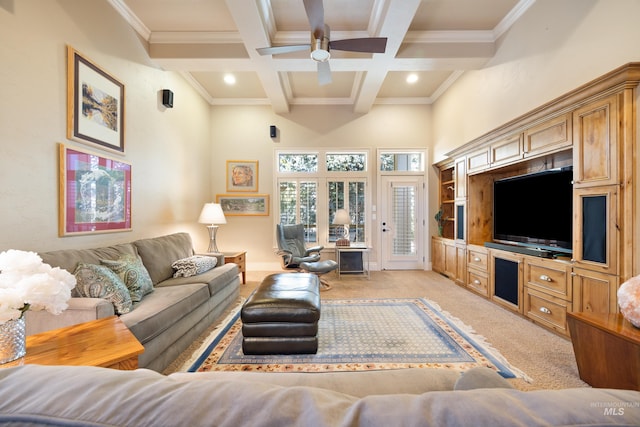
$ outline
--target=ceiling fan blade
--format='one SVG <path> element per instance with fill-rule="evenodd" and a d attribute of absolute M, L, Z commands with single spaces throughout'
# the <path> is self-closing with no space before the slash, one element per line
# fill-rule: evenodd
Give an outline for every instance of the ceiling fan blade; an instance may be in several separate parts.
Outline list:
<path fill-rule="evenodd" d="M 317 39 L 321 39 L 324 34 L 324 13 L 323 0 L 304 0 L 304 4 L 310 27 L 311 32 Z"/>
<path fill-rule="evenodd" d="M 287 46 L 279 46 L 260 48 L 256 49 L 260 55 L 268 55 L 281 54 L 300 51 L 305 50 L 309 50 L 311 45 L 289 45 Z"/>
<path fill-rule="evenodd" d="M 317 69 L 318 77 L 318 81 L 319 85 L 323 85 L 330 84 L 332 81 L 330 66 L 328 60 L 323 62 L 318 62 Z"/>
<path fill-rule="evenodd" d="M 346 51 L 376 53 L 384 53 L 386 48 L 387 38 L 358 38 L 354 39 L 349 39 L 330 41 L 329 44 L 330 49 Z"/>

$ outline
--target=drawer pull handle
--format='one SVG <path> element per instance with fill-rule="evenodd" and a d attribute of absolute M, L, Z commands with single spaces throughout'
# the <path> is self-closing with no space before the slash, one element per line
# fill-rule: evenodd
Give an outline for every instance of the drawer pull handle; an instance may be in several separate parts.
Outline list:
<path fill-rule="evenodd" d="M 474 257 L 473 260 L 475 262 L 479 262 L 482 260 L 478 257 Z"/>
<path fill-rule="evenodd" d="M 473 282 L 474 285 L 479 285 L 482 283 L 477 279 L 476 278 Z"/>
<path fill-rule="evenodd" d="M 551 310 L 547 309 L 549 308 L 544 307 L 540 307 L 539 310 L 541 312 L 547 314 L 551 314 Z"/>
<path fill-rule="evenodd" d="M 552 280 L 549 276 L 545 275 L 540 275 L 540 280 L 544 281 L 551 282 Z"/>

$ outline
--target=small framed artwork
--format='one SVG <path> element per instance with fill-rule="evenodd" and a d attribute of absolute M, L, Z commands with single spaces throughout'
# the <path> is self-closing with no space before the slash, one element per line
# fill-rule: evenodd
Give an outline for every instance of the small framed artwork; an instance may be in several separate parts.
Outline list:
<path fill-rule="evenodd" d="M 71 47 L 67 45 L 67 138 L 85 143 L 96 144 L 101 147 L 124 154 L 124 110 L 125 88 L 123 84 Z"/>
<path fill-rule="evenodd" d="M 230 194 L 218 194 L 216 197 L 216 202 L 220 204 L 225 215 L 232 216 L 269 216 L 269 195 L 265 194 L 240 195 Z"/>
<path fill-rule="evenodd" d="M 126 231 L 131 231 L 131 165 L 118 159 L 113 159 L 96 154 L 82 151 L 59 144 L 59 236 L 65 236 L 94 233 Z"/>
<path fill-rule="evenodd" d="M 226 187 L 228 192 L 258 192 L 258 161 L 228 160 L 226 164 L 227 183 Z"/>

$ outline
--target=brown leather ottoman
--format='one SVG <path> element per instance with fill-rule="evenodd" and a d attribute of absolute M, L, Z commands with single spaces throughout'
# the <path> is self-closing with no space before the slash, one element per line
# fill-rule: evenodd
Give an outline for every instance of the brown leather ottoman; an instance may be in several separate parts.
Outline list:
<path fill-rule="evenodd" d="M 242 345 L 244 354 L 311 354 L 317 352 L 318 344 L 317 332 L 320 315 L 320 306 L 319 279 L 315 274 L 303 273 L 282 273 L 267 276 L 253 293 L 249 297 L 242 307 L 241 312 L 243 341 Z"/>

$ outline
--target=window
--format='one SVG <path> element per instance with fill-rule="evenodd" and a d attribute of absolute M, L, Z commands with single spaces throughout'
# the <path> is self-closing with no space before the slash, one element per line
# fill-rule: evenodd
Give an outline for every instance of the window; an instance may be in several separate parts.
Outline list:
<path fill-rule="evenodd" d="M 424 171 L 423 153 L 419 152 L 382 152 L 380 155 L 380 171 L 387 172 L 420 172 Z"/>
<path fill-rule="evenodd" d="M 305 238 L 308 243 L 325 245 L 334 243 L 343 233 L 343 226 L 331 224 L 336 211 L 340 209 L 347 209 L 350 216 L 349 234 L 351 242 L 366 242 L 368 233 L 366 222 L 368 167 L 368 151 L 348 151 L 333 150 L 324 152 L 277 152 L 277 191 L 278 221 L 283 224 L 303 223 L 305 227 Z"/>

